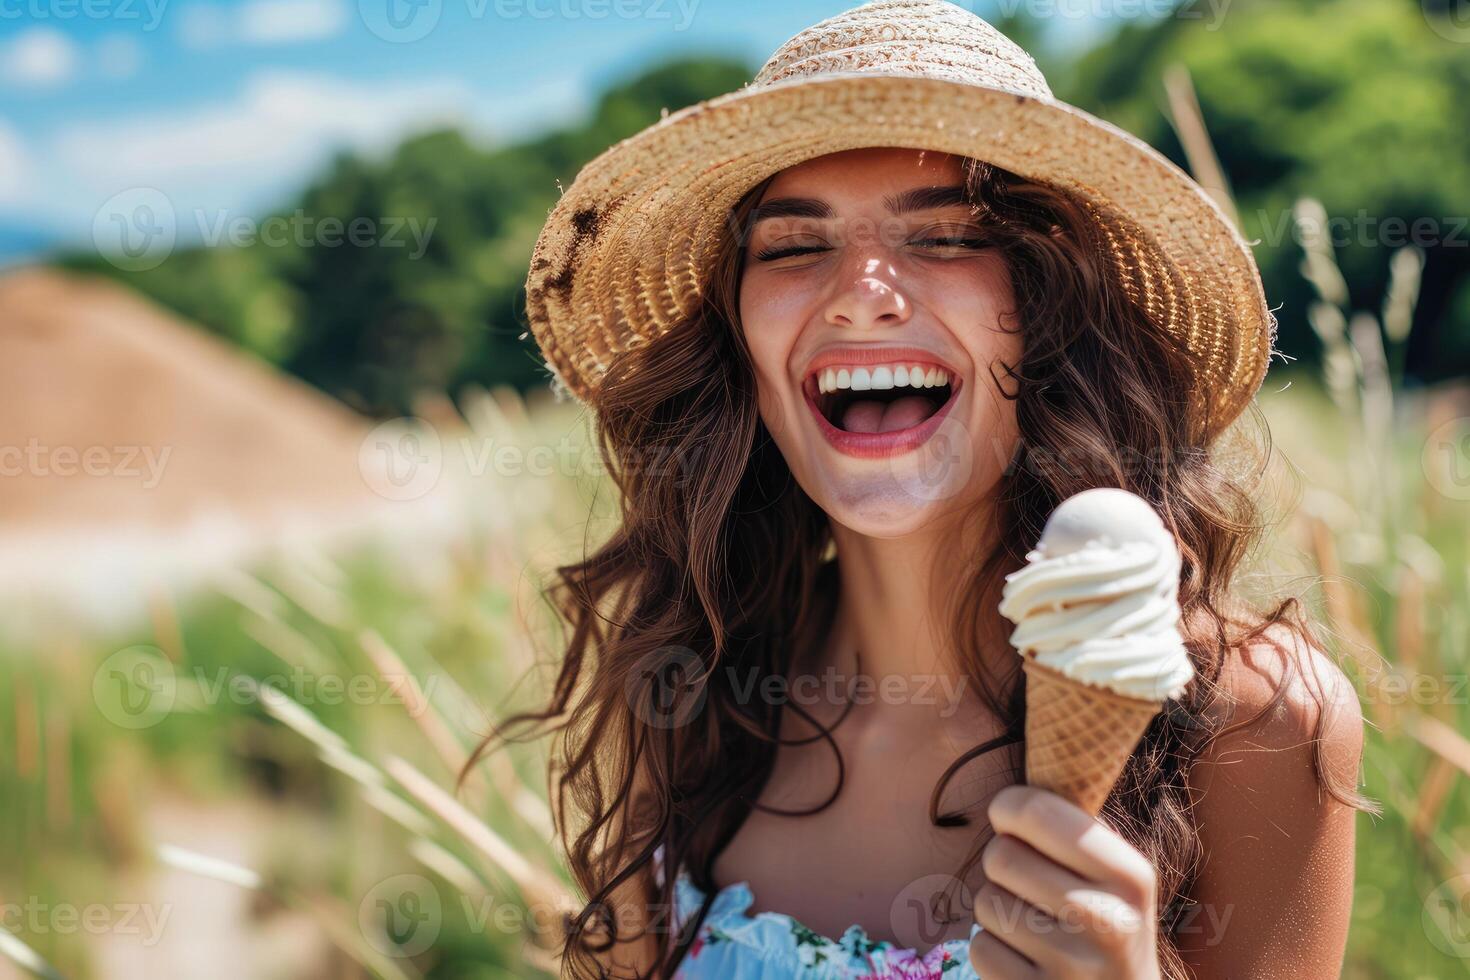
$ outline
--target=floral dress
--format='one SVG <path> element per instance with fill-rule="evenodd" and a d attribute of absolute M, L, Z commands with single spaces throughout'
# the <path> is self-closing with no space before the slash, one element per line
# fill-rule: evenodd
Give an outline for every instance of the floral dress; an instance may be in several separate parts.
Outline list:
<path fill-rule="evenodd" d="M 754 897 L 746 881 L 721 888 L 675 976 L 679 980 L 785 980 L 790 977 L 828 980 L 978 980 L 969 960 L 969 940 L 954 940 L 935 946 L 922 956 L 908 948 L 898 948 L 891 942 L 870 940 L 861 925 L 851 925 L 838 940 L 819 935 L 787 915 L 771 912 L 748 914 Z M 697 915 L 705 896 L 683 871 L 676 878 L 675 925 L 681 925 Z M 982 929 L 977 922 L 971 928 L 971 938 Z"/>

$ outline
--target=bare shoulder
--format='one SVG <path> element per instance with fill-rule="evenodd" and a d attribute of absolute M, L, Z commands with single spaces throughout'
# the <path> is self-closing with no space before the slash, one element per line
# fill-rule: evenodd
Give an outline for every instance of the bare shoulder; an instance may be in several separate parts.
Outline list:
<path fill-rule="evenodd" d="M 1328 654 L 1305 642 L 1289 628 L 1271 628 L 1259 641 L 1230 652 L 1219 677 L 1221 695 L 1211 709 L 1221 726 L 1188 772 L 1192 819 L 1202 850 L 1189 894 L 1193 916 L 1175 931 L 1179 948 L 1196 980 L 1222 980 L 1235 977 L 1288 978 L 1337 976 L 1345 944 L 1352 900 L 1356 810 L 1350 801 L 1356 792 L 1363 733 L 1362 715 L 1354 687 Z"/>
<path fill-rule="evenodd" d="M 1268 629 L 1257 641 L 1230 652 L 1220 670 L 1218 699 L 1210 709 L 1223 734 L 1201 755 L 1200 763 L 1224 762 L 1240 751 L 1283 752 L 1302 758 L 1318 754 L 1329 778 L 1354 781 L 1363 741 L 1363 715 L 1355 686 L 1329 654 L 1280 623 Z"/>

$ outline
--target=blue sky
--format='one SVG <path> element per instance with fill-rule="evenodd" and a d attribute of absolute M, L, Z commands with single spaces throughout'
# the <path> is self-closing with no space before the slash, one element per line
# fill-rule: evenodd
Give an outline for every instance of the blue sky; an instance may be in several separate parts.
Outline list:
<path fill-rule="evenodd" d="M 857 0 L 0 0 L 0 259 L 31 254 L 44 242 L 86 242 L 99 209 L 115 195 L 146 187 L 166 194 L 175 208 L 250 214 L 284 203 L 335 150 L 384 151 L 408 133 L 454 121 L 483 141 L 511 140 L 577 118 L 606 84 L 658 58 L 697 51 L 734 54 L 757 66 L 781 42 L 806 26 L 854 5 Z M 1079 17 L 1053 18 L 1067 37 L 1089 36 L 1102 26 Z M 984 15 L 1006 1 L 962 3 Z"/>

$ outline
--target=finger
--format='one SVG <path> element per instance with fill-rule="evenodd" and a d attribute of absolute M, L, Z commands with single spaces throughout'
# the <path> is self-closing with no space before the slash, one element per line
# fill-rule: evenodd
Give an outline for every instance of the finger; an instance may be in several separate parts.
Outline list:
<path fill-rule="evenodd" d="M 1063 931 L 1131 933 L 1144 928 L 1140 911 L 1122 898 L 1104 890 L 1057 864 L 1017 838 L 1005 834 L 994 837 L 982 854 L 981 864 L 987 879 L 1051 916 Z"/>
<path fill-rule="evenodd" d="M 970 963 L 976 975 L 984 980 L 1031 980 L 1041 975 L 1033 964 L 991 933 L 983 930 L 973 936 L 970 946 Z"/>
<path fill-rule="evenodd" d="M 995 795 L 987 811 L 995 833 L 1017 837 L 1054 862 L 1109 890 L 1122 889 L 1140 893 L 1124 896 L 1144 904 L 1152 899 L 1153 869 L 1148 860 L 1119 835 L 1076 806 L 1056 794 L 1036 787 L 1013 785 L 1003 789 Z"/>
<path fill-rule="evenodd" d="M 1053 861 L 1019 838 L 1008 834 L 998 834 L 987 845 L 981 856 L 981 865 L 987 879 L 1055 917 L 1074 900 L 1072 896 L 1095 890 L 1094 884 Z"/>
<path fill-rule="evenodd" d="M 1055 965 L 1065 952 L 1063 940 L 1055 920 L 1039 909 L 995 884 L 988 882 L 976 890 L 974 897 L 974 917 L 984 929 L 1037 966 L 1044 967 Z"/>

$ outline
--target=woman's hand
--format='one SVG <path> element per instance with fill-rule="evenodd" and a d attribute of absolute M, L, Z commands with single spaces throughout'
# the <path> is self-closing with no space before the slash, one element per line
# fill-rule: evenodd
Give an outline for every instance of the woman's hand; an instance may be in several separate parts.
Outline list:
<path fill-rule="evenodd" d="M 975 893 L 974 916 L 983 928 L 971 942 L 971 963 L 982 980 L 1012 980 L 1016 978 L 1109 978 L 1113 980 L 1160 980 L 1156 938 L 1157 877 L 1150 862 L 1123 838 L 1056 793 L 1028 786 L 1009 786 L 998 793 L 989 806 L 989 817 L 996 835 L 983 852 L 982 867 L 988 881 Z"/>

